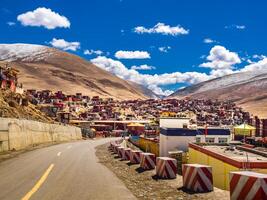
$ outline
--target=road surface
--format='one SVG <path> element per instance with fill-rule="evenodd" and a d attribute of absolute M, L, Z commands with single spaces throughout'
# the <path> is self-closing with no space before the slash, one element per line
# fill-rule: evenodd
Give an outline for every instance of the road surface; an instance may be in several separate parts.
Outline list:
<path fill-rule="evenodd" d="M 67 143 L 52 146 L 36 150 L 22 154 L 15 158 L 0 163 L 0 200 L 29 200 L 84 200 L 113 199 L 119 200 L 136 199 L 133 195 L 115 175 L 104 166 L 99 163 L 97 158 L 95 155 L 95 147 L 110 141 L 111 139 L 103 139 L 99 140 L 90 140 Z"/>

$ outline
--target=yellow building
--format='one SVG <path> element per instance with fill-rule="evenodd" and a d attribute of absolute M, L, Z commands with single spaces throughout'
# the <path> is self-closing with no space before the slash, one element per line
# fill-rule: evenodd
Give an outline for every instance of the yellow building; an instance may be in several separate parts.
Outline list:
<path fill-rule="evenodd" d="M 212 167 L 213 181 L 215 187 L 225 190 L 229 190 L 229 173 L 232 171 L 250 170 L 253 171 L 267 174 L 267 158 L 257 154 L 245 151 L 244 152 L 242 147 L 242 149 L 231 149 L 227 146 L 200 146 L 195 144 L 189 143 L 189 164 L 199 164 L 208 165 Z"/>
<path fill-rule="evenodd" d="M 145 152 L 149 152 L 155 154 L 157 156 L 159 156 L 159 144 L 158 142 L 151 139 L 143 138 L 145 137 L 140 137 L 137 144 L 136 145 Z"/>

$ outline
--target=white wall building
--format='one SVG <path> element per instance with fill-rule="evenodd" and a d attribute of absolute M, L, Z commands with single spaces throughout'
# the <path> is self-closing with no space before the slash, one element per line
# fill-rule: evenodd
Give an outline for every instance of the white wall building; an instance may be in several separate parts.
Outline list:
<path fill-rule="evenodd" d="M 175 150 L 180 150 L 186 152 L 188 151 L 188 144 L 195 141 L 196 132 L 197 131 L 192 129 L 174 128 L 167 128 L 163 127 L 165 128 L 161 128 L 160 135 L 160 144 L 159 142 L 160 148 L 160 156 L 169 156 L 169 152 Z"/>
<path fill-rule="evenodd" d="M 161 117 L 159 123 L 160 121 L 159 125 L 160 123 L 160 128 L 187 128 L 189 125 L 190 118 L 181 118 L 165 117 Z"/>
<path fill-rule="evenodd" d="M 231 140 L 231 135 L 206 135 L 208 136 L 202 135 L 196 135 L 196 139 L 195 142 L 198 143 L 209 143 L 224 144 L 228 144 Z"/>

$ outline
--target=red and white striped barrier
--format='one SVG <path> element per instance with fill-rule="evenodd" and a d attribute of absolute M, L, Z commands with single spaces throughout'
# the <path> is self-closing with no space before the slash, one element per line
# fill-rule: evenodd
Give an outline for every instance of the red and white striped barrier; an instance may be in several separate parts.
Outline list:
<path fill-rule="evenodd" d="M 241 171 L 237 172 L 230 172 L 230 199 L 233 200 L 245 199 L 248 200 L 267 200 L 267 174 L 263 174 L 249 171 Z"/>
<path fill-rule="evenodd" d="M 130 148 L 125 148 L 124 147 L 123 152 L 122 160 L 130 160 L 130 156 L 131 150 Z"/>
<path fill-rule="evenodd" d="M 112 148 L 112 151 L 115 153 L 117 153 L 117 148 L 121 145 L 114 144 Z"/>
<path fill-rule="evenodd" d="M 113 147 L 114 153 L 118 154 L 118 147 L 120 147 L 120 145 L 114 145 L 114 149 Z"/>
<path fill-rule="evenodd" d="M 184 164 L 183 167 L 182 171 L 183 177 L 183 186 L 187 189 L 194 192 L 206 192 L 213 191 L 213 184 L 212 171 L 212 167 L 210 166 L 195 164 Z"/>
<path fill-rule="evenodd" d="M 145 170 L 153 169 L 155 168 L 156 158 L 155 154 L 149 153 L 141 153 L 140 163 L 140 167 L 144 169 Z"/>
<path fill-rule="evenodd" d="M 117 153 L 120 158 L 124 157 L 123 156 L 123 153 L 124 147 L 119 146 L 117 149 Z"/>
<path fill-rule="evenodd" d="M 123 139 L 119 139 L 121 140 L 116 140 L 115 143 L 117 144 L 121 144 L 123 141 Z"/>
<path fill-rule="evenodd" d="M 131 150 L 130 157 L 130 163 L 135 164 L 139 164 L 140 163 L 141 155 L 142 152 L 137 150 Z"/>
<path fill-rule="evenodd" d="M 156 175 L 161 178 L 173 179 L 176 178 L 177 170 L 177 160 L 172 158 L 166 157 L 158 157 L 156 160 Z"/>

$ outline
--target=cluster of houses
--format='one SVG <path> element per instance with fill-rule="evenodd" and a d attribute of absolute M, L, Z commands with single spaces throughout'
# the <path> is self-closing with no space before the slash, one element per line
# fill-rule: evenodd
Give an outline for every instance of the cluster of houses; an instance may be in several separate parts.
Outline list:
<path fill-rule="evenodd" d="M 61 91 L 55 92 L 48 90 L 36 91 L 38 90 L 27 90 L 28 97 L 32 103 L 38 105 L 39 109 L 58 122 L 68 124 L 77 125 L 83 128 L 92 128 L 98 132 L 106 134 L 112 131 L 119 135 L 126 131 L 133 130 L 129 132 L 137 134 L 144 133 L 149 135 L 159 133 L 159 122 L 160 118 L 189 118 L 189 123 L 190 127 L 217 127 L 230 128 L 245 122 L 256 127 L 256 135 L 267 135 L 264 131 L 267 121 L 261 120 L 256 117 L 252 118 L 250 114 L 244 111 L 234 103 L 230 101 L 206 100 L 188 99 L 190 98 L 180 99 L 162 99 L 134 100 L 120 101 L 109 98 L 104 99 L 97 96 L 90 97 L 81 93 L 77 93 L 74 95 L 67 95 Z"/>
<path fill-rule="evenodd" d="M 18 92 L 20 91 L 17 91 L 22 89 L 22 84 L 19 84 L 18 81 L 18 77 L 17 77 L 19 72 L 18 70 L 10 66 L 8 63 L 4 62 L 0 62 L 0 83 L 1 89 L 5 89 L 4 90 L 8 89 L 12 91 L 13 92 Z"/>

